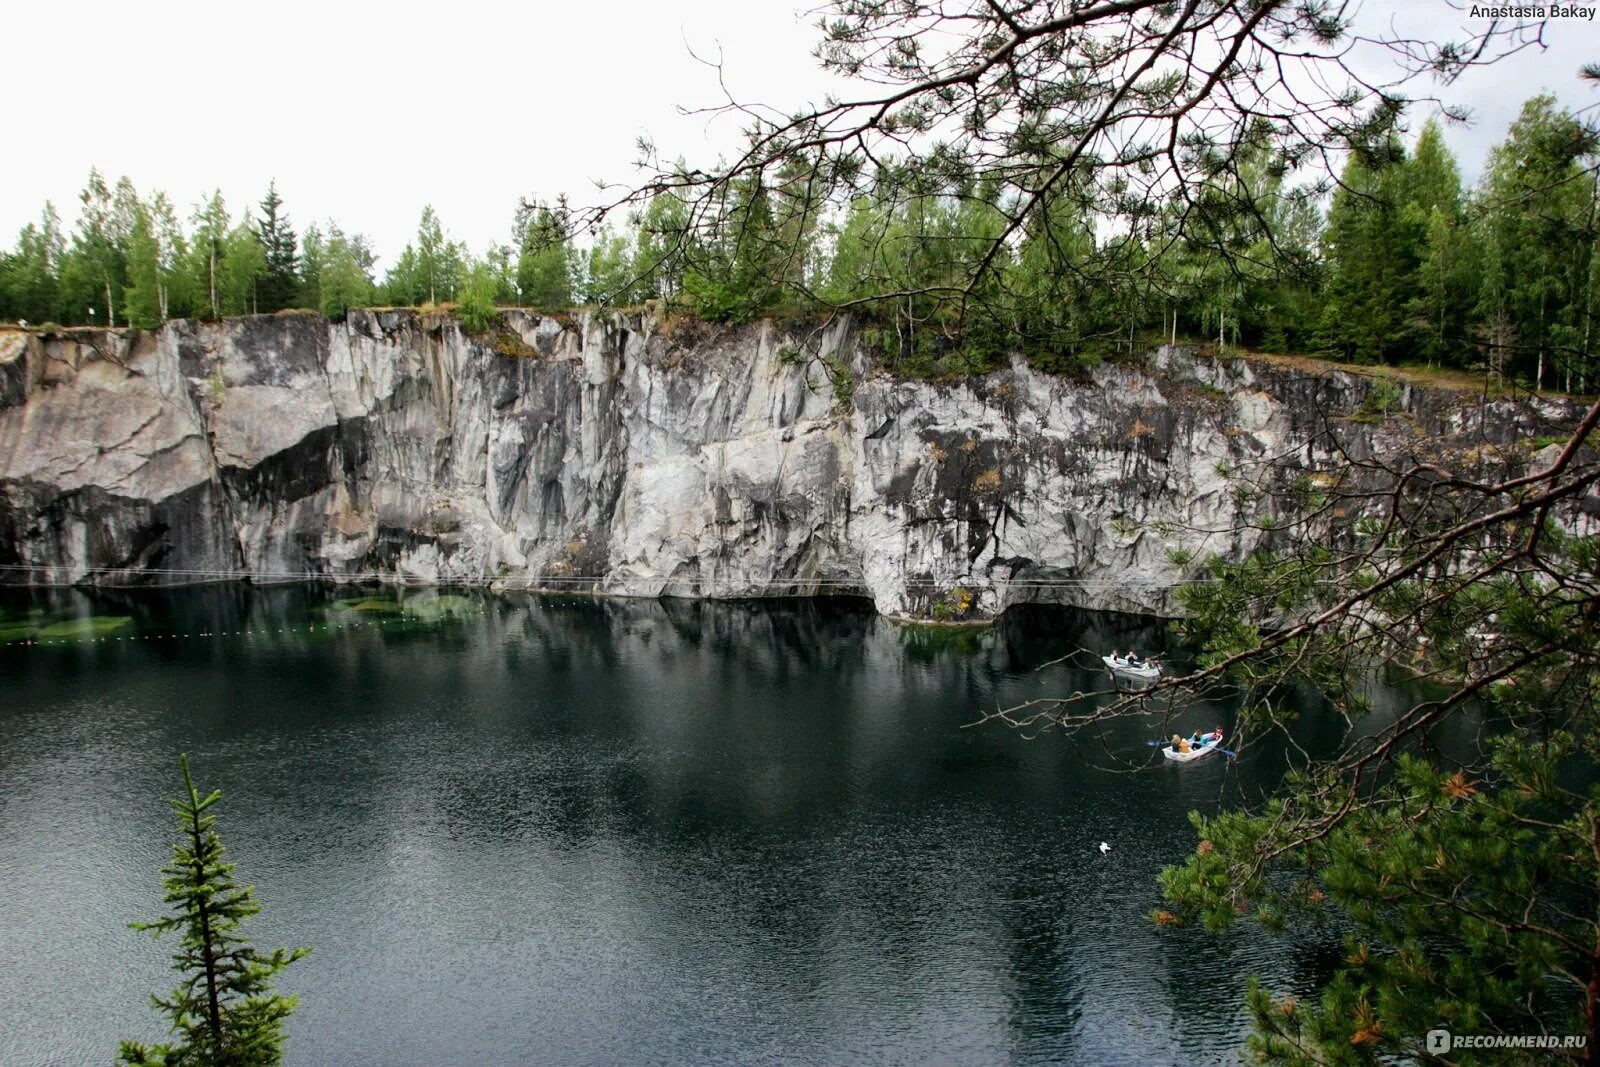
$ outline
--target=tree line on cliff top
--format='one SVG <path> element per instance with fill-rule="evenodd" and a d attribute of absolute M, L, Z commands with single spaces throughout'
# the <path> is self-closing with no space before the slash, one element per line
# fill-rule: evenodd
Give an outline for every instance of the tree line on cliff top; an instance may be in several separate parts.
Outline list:
<path fill-rule="evenodd" d="M 1075 196 L 1055 201 L 995 248 L 1014 195 L 992 177 L 935 161 L 883 162 L 846 202 L 824 203 L 801 183 L 755 178 L 727 183 L 709 214 L 669 190 L 575 240 L 580 220 L 564 201 L 520 205 L 509 241 L 474 254 L 425 206 L 414 238 L 380 277 L 372 242 L 329 221 L 296 232 L 273 185 L 260 202 L 234 215 L 218 191 L 181 214 L 171 198 L 90 172 L 70 235 L 50 204 L 0 259 L 0 320 L 153 327 L 170 318 L 200 319 L 310 307 L 335 318 L 354 306 L 454 304 L 480 329 L 501 305 L 560 311 L 578 305 L 627 306 L 654 299 L 718 322 L 849 308 L 862 318 L 885 363 L 907 374 L 983 371 L 1017 350 L 1043 369 L 1062 370 L 1137 351 L 1155 338 L 1181 337 L 1365 363 L 1408 363 L 1487 371 L 1542 388 L 1590 390 L 1596 377 L 1600 144 L 1592 128 L 1544 94 L 1530 99 L 1469 189 L 1432 119 L 1409 141 L 1394 132 L 1347 157 L 1330 197 L 1316 182 L 1300 183 L 1262 139 L 1183 203 L 1151 201 L 1116 226 L 1075 205 L 1113 202 L 1132 194 L 1115 180 L 1083 176 Z M 976 287 L 965 285 L 984 258 L 989 260 Z"/>

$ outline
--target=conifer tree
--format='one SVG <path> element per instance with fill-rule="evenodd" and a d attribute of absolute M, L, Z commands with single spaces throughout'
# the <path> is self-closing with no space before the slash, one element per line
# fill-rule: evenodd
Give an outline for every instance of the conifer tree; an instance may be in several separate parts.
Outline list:
<path fill-rule="evenodd" d="M 1491 150 L 1479 192 L 1486 238 L 1495 240 L 1505 261 L 1503 300 L 1518 339 L 1512 369 L 1543 389 L 1552 371 L 1584 374 L 1591 370 L 1578 359 L 1585 322 L 1585 305 L 1590 257 L 1593 253 L 1593 172 L 1600 149 L 1600 133 L 1558 106 L 1548 93 L 1527 100 L 1503 143 Z"/>
<path fill-rule="evenodd" d="M 287 216 L 281 213 L 282 201 L 276 192 L 274 181 L 260 204 L 261 214 L 259 236 L 264 262 L 257 289 L 258 311 L 272 312 L 291 306 L 298 294 L 296 235 L 290 226 Z"/>
<path fill-rule="evenodd" d="M 285 1036 L 282 1023 L 296 1008 L 297 1000 L 271 991 L 273 976 L 310 951 L 304 948 L 259 953 L 239 931 L 242 922 L 261 910 L 251 886 L 241 886 L 233 877 L 234 864 L 223 862 L 224 849 L 214 828 L 215 815 L 208 813 L 222 795 L 216 789 L 202 799 L 193 782 L 186 754 L 179 757 L 186 795 L 172 803 L 180 830 L 170 865 L 162 869 L 166 902 L 172 906 L 172 915 L 131 926 L 157 937 L 173 932 L 180 940 L 172 965 L 184 978 L 169 997 L 152 996 L 152 1003 L 170 1018 L 174 1041 L 152 1046 L 124 1040 L 119 1051 L 119 1061 L 132 1067 L 260 1067 L 280 1063 Z"/>

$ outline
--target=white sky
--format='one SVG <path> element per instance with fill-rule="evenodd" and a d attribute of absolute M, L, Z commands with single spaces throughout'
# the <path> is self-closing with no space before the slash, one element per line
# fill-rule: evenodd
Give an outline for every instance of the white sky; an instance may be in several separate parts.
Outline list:
<path fill-rule="evenodd" d="M 567 192 L 575 204 L 594 199 L 593 179 L 630 182 L 637 138 L 648 133 L 664 154 L 706 165 L 737 142 L 738 122 L 679 115 L 676 106 L 708 106 L 722 99 L 715 72 L 689 55 L 723 56 L 727 84 L 742 99 L 794 110 L 828 90 L 810 52 L 818 37 L 805 0 L 601 0 L 514 4 L 469 0 L 430 4 L 289 0 L 266 6 L 187 0 L 16 3 L 5 13 L 10 159 L 0 171 L 0 245 L 52 199 L 70 227 L 86 173 L 95 165 L 112 180 L 126 173 L 144 193 L 165 189 L 183 211 L 217 185 L 235 213 L 258 200 L 274 177 L 296 230 L 326 217 L 373 238 L 383 268 L 413 235 L 422 206 L 431 201 L 449 232 L 480 251 L 491 241 L 506 241 L 517 199 Z M 1600 103 L 1600 92 L 1577 80 L 1579 64 L 1600 59 L 1600 22 L 1551 22 L 1544 52 L 1531 51 L 1467 76 L 1442 94 L 1476 110 L 1473 127 L 1446 131 L 1470 181 L 1487 146 L 1500 139 L 1524 98 L 1546 88 L 1574 109 Z M 1365 17 L 1459 21 L 1446 0 L 1368 0 Z"/>

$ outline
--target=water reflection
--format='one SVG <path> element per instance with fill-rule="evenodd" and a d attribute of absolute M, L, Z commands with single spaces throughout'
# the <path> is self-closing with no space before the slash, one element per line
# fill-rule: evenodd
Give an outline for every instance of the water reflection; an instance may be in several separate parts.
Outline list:
<path fill-rule="evenodd" d="M 1281 760 L 1165 766 L 1134 776 L 1106 773 L 1068 743 L 965 728 L 983 707 L 1101 684 L 1101 675 L 1067 665 L 1033 669 L 1078 647 L 1135 647 L 1181 661 L 1184 651 L 1158 623 L 1042 607 L 1009 614 L 992 630 L 907 630 L 852 602 L 644 602 L 474 594 L 447 610 L 412 594 L 381 610 L 347 590 L 229 586 L 171 592 L 43 593 L 6 602 L 6 611 L 131 618 L 134 640 L 0 647 L 6 699 L 0 729 L 0 955 L 21 965 L 0 969 L 1 1060 L 9 1064 L 106 1058 L 119 1036 L 159 1036 L 145 996 L 168 987 L 163 952 L 121 926 L 156 909 L 176 752 L 189 750 L 202 779 L 225 789 L 224 839 L 267 905 L 256 926 L 262 941 L 317 946 L 284 983 L 304 1000 L 290 1046 L 292 1062 L 834 1062 L 843 1061 L 1231 1062 L 1244 1030 L 1239 1008 L 1246 974 L 1304 988 L 1318 965 L 1294 945 L 1242 930 L 1218 938 L 1164 930 L 1147 922 L 1156 873 L 1194 844 L 1184 814 L 1234 789 L 1268 788 Z M 1127 723 L 1107 733 L 1107 746 L 1140 755 L 1149 724 Z M 81 1012 L 82 989 L 93 987 L 103 1011 Z"/>

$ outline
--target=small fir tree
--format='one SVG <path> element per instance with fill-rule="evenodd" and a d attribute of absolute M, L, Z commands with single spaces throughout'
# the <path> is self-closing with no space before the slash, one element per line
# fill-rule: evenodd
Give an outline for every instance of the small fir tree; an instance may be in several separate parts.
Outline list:
<path fill-rule="evenodd" d="M 155 921 L 130 924 L 136 929 L 158 936 L 173 931 L 181 937 L 172 965 L 184 978 L 169 997 L 152 996 L 152 1003 L 170 1019 L 174 1042 L 151 1046 L 124 1040 L 119 1051 L 119 1062 L 135 1067 L 258 1067 L 280 1063 L 285 1036 L 282 1022 L 296 1009 L 297 999 L 272 992 L 272 977 L 310 949 L 278 949 L 262 955 L 238 932 L 242 922 L 259 911 L 252 887 L 239 885 L 231 875 L 235 865 L 223 862 L 224 849 L 214 829 L 215 816 L 207 812 L 222 796 L 217 790 L 202 798 L 193 784 L 186 754 L 180 758 L 186 796 L 173 802 L 180 832 L 171 863 L 162 869 L 166 900 L 173 914 Z"/>

